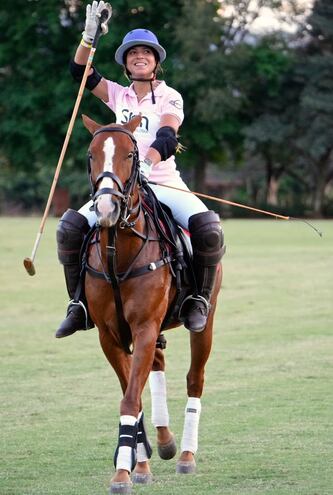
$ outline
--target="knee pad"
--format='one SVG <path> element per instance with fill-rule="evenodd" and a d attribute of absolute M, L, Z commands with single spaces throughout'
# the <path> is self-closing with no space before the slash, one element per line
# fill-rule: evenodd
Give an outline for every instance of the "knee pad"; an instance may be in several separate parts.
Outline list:
<path fill-rule="evenodd" d="M 225 251 L 224 244 L 224 236 L 219 217 L 214 211 L 209 210 L 205 212 L 199 213 L 191 216 L 189 220 L 189 229 L 191 236 L 191 242 L 193 249 L 193 253 L 197 262 L 202 265 L 207 266 L 212 266 L 217 264 L 221 259 Z"/>
<path fill-rule="evenodd" d="M 87 219 L 82 215 L 76 211 L 71 209 L 68 209 L 61 218 L 59 222 L 56 234 L 57 244 L 58 258 L 61 264 L 66 265 L 74 264 L 79 262 L 80 250 L 85 236 L 89 230 L 89 225 Z"/>

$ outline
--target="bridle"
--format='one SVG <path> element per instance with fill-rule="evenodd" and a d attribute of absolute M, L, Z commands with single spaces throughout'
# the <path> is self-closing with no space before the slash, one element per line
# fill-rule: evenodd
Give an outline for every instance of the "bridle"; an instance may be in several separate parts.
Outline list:
<path fill-rule="evenodd" d="M 133 206 L 132 197 L 136 185 L 140 179 L 140 168 L 138 147 L 137 142 L 132 133 L 125 128 L 115 127 L 104 127 L 97 130 L 93 135 L 93 140 L 98 134 L 105 133 L 121 133 L 127 135 L 133 143 L 133 150 L 128 153 L 132 153 L 132 166 L 130 175 L 124 185 L 117 175 L 112 172 L 106 171 L 101 172 L 97 177 L 95 181 L 92 180 L 91 169 L 91 154 L 88 150 L 88 170 L 91 192 L 91 198 L 94 203 L 99 196 L 105 194 L 109 194 L 117 197 L 121 199 L 121 211 L 120 215 L 121 219 L 121 227 L 130 226 L 134 225 L 133 222 L 128 223 L 129 216 L 140 208 L 140 205 Z M 117 189 L 106 187 L 98 189 L 99 184 L 103 178 L 109 178 L 116 184 Z"/>

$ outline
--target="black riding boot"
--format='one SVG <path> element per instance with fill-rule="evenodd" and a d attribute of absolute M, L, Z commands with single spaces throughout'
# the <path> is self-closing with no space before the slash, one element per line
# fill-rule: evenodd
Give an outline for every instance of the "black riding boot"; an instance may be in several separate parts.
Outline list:
<path fill-rule="evenodd" d="M 58 255 L 59 261 L 63 264 L 66 283 L 68 293 L 71 300 L 68 308 L 66 317 L 59 327 L 55 335 L 58 338 L 69 336 L 79 330 L 86 330 L 94 326 L 89 316 L 85 299 L 84 294 L 80 294 L 80 298 L 75 299 L 76 290 L 80 279 L 80 250 L 85 236 L 89 230 L 89 225 L 86 218 L 75 210 L 70 209 L 65 212 L 60 221 L 57 231 L 57 237 Z"/>
<path fill-rule="evenodd" d="M 214 211 L 207 211 L 199 214 L 192 215 L 189 220 L 189 229 L 191 236 L 191 242 L 193 250 L 193 263 L 197 287 L 197 293 L 192 296 L 188 303 L 188 310 L 185 318 L 184 325 L 187 329 L 193 332 L 199 332 L 203 331 L 206 325 L 209 311 L 211 294 L 214 286 L 217 267 L 224 253 L 225 249 L 223 244 L 224 238 L 219 217 Z"/>

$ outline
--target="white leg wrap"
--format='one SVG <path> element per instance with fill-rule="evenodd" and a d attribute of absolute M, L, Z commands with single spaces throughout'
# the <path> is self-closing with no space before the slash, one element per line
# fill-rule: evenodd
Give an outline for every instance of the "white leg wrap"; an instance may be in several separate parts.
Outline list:
<path fill-rule="evenodd" d="M 198 448 L 198 436 L 199 422 L 201 410 L 201 403 L 200 398 L 189 397 L 187 403 L 185 410 L 184 426 L 182 439 L 181 444 L 181 451 L 187 451 L 191 452 L 195 454 Z"/>
<path fill-rule="evenodd" d="M 147 454 L 146 449 L 144 445 L 145 444 L 141 442 L 139 443 L 138 441 L 137 448 L 137 462 L 144 462 L 148 460 L 149 458 Z M 139 423 L 140 420 L 143 413 L 143 411 L 141 411 L 137 419 L 138 423 Z M 138 436 L 140 432 L 138 430 Z"/>
<path fill-rule="evenodd" d="M 119 449 L 116 464 L 116 469 L 122 469 L 126 470 L 130 473 L 132 469 L 132 448 L 127 446 L 121 446 Z M 128 425 L 133 426 L 137 423 L 137 418 L 133 416 L 127 415 L 120 416 L 120 425 Z"/>
<path fill-rule="evenodd" d="M 169 416 L 167 404 L 167 399 L 166 382 L 165 373 L 162 371 L 151 371 L 149 377 L 149 383 L 151 395 L 152 412 L 152 416 L 151 421 L 154 427 L 162 426 L 169 427 Z"/>

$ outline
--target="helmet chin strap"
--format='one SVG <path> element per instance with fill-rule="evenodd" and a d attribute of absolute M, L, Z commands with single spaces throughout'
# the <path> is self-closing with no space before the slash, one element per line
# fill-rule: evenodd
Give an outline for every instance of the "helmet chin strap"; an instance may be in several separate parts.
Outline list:
<path fill-rule="evenodd" d="M 153 84 L 152 84 L 156 79 L 156 74 L 154 71 L 152 77 L 147 79 L 145 78 L 136 78 L 129 74 L 129 77 L 131 81 L 148 82 L 150 83 L 150 85 L 152 96 L 152 103 L 156 105 L 156 101 L 153 88 Z"/>

